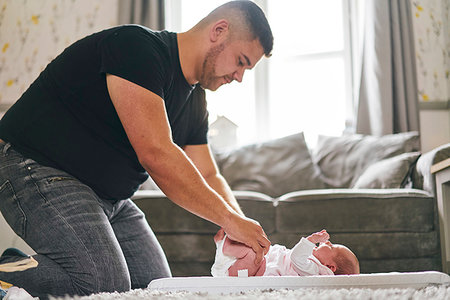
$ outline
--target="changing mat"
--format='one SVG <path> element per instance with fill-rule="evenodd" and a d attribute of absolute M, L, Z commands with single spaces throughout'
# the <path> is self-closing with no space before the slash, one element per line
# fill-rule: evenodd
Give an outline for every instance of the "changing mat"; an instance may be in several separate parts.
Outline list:
<path fill-rule="evenodd" d="M 450 276 L 444 273 L 433 271 L 425 272 L 397 273 L 381 273 L 350 275 L 324 276 L 275 276 L 253 277 L 179 277 L 156 279 L 149 284 L 150 289 L 175 292 L 179 291 L 198 292 L 207 292 L 211 294 L 220 294 L 244 292 L 251 290 L 282 289 L 317 288 L 335 288 L 369 288 L 373 289 L 384 288 L 420 288 L 434 284 L 450 284 Z"/>

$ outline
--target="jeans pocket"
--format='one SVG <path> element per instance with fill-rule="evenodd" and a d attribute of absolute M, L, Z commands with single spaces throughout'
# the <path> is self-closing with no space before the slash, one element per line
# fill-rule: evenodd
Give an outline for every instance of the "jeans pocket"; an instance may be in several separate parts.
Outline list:
<path fill-rule="evenodd" d="M 26 223 L 26 216 L 17 198 L 13 188 L 10 182 L 6 181 L 3 185 L 0 186 L 0 209 L 5 219 L 10 226 L 16 234 L 23 238 L 25 237 Z"/>
<path fill-rule="evenodd" d="M 72 181 L 76 179 L 75 178 L 66 176 L 54 176 L 56 177 L 51 177 L 46 179 L 47 183 L 50 184 L 58 182 Z"/>

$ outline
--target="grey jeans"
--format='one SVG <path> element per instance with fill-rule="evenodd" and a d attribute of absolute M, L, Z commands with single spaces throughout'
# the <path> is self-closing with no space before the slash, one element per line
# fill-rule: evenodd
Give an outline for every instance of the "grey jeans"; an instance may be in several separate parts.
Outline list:
<path fill-rule="evenodd" d="M 132 288 L 145 288 L 152 279 L 171 276 L 169 265 L 162 249 L 141 211 L 130 199 L 120 201 L 114 204 L 101 199 L 88 187 L 70 175 L 60 170 L 40 165 L 33 160 L 24 157 L 13 149 L 10 144 L 0 142 L 0 211 L 13 230 L 37 253 L 34 257 L 39 263 L 39 267 L 20 272 L 0 272 L 0 280 L 4 281 L 23 288 L 32 295 L 44 299 L 51 295 L 57 296 L 72 295 L 87 295 L 98 292 L 126 291 Z"/>

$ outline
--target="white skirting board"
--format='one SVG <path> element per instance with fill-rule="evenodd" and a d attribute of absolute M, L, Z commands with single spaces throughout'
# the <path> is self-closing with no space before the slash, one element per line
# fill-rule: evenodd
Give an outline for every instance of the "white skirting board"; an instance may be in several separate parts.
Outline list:
<path fill-rule="evenodd" d="M 433 271 L 428 271 L 424 272 L 396 273 L 398 272 L 351 275 L 323 276 L 277 276 L 255 277 L 179 277 L 156 279 L 149 284 L 149 289 L 175 292 L 179 291 L 198 292 L 206 292 L 212 294 L 220 294 L 237 293 L 252 290 L 281 289 L 318 288 L 324 289 L 355 288 L 369 288 L 373 289 L 386 288 L 420 288 L 435 284 L 450 284 L 450 276 L 444 273 Z"/>

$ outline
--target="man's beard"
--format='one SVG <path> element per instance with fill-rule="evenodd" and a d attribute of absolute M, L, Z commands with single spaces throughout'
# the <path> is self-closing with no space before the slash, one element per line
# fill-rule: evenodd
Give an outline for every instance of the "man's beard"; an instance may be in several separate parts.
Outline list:
<path fill-rule="evenodd" d="M 211 90 L 213 91 L 218 89 L 222 84 L 217 84 L 217 82 L 223 80 L 223 76 L 218 77 L 215 73 L 216 63 L 218 55 L 225 49 L 225 44 L 223 43 L 208 50 L 205 57 L 202 67 L 202 71 L 201 76 L 199 82 L 202 88 Z"/>

